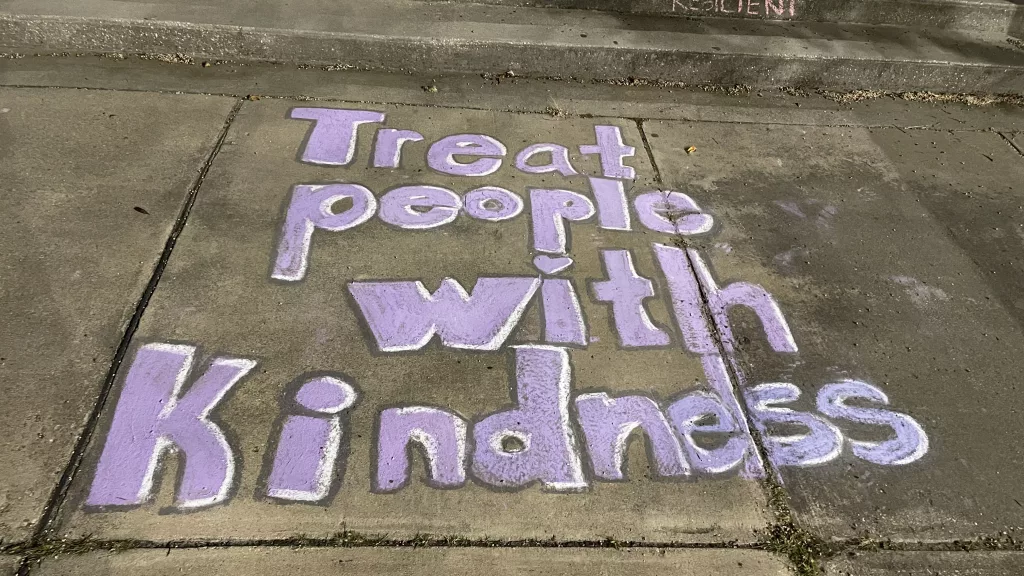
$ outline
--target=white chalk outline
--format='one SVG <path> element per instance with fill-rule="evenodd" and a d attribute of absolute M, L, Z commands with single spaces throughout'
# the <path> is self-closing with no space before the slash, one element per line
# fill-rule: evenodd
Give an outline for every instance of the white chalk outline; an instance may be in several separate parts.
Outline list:
<path fill-rule="evenodd" d="M 588 197 L 573 191 L 563 189 L 529 188 L 531 207 L 531 224 L 534 236 L 534 247 L 537 251 L 556 254 L 566 254 L 567 238 L 565 224 L 567 218 L 559 212 L 548 213 L 554 226 L 559 247 L 556 251 L 537 246 L 536 230 L 537 226 L 534 220 L 533 206 L 535 205 L 535 195 L 544 192 L 556 192 L 565 193 L 574 196 L 571 200 L 581 200 L 589 209 L 586 216 L 571 219 L 572 222 L 583 222 L 593 217 L 597 211 L 594 204 Z M 569 206 L 563 204 L 563 208 Z"/>
<path fill-rule="evenodd" d="M 571 370 L 568 349 L 561 347 L 544 345 L 531 344 L 511 346 L 514 349 L 532 349 L 558 352 L 560 359 L 560 371 L 558 381 L 558 397 L 559 425 L 564 434 L 564 439 L 571 455 L 569 466 L 572 480 L 564 482 L 540 482 L 545 486 L 557 491 L 575 491 L 585 489 L 590 486 L 583 473 L 578 441 L 575 436 L 575 431 L 569 419 L 569 406 L 571 391 Z"/>
<path fill-rule="evenodd" d="M 548 337 L 547 332 L 547 323 L 549 319 L 546 310 L 546 299 L 544 299 L 544 286 L 550 282 L 553 285 L 569 286 L 567 291 L 576 324 L 577 332 L 580 336 L 581 340 L 568 343 L 584 346 L 588 344 L 588 336 L 587 327 L 583 315 L 577 292 L 571 280 L 564 278 L 543 278 L 541 286 L 542 306 L 545 310 L 544 321 L 545 319 L 544 334 L 545 341 Z M 572 265 L 571 258 L 570 263 L 565 266 L 565 268 Z"/>
<path fill-rule="evenodd" d="M 349 229 L 362 224 L 371 218 L 377 212 L 378 204 L 373 192 L 364 186 L 352 183 L 334 183 L 321 185 L 305 184 L 299 184 L 292 187 L 292 200 L 285 214 L 284 226 L 288 226 L 288 214 L 295 199 L 295 194 L 300 187 L 309 189 L 310 194 L 329 186 L 352 186 L 364 191 L 367 203 L 365 212 L 350 223 L 342 226 L 328 227 L 317 226 L 308 217 L 304 218 L 304 225 L 302 241 L 302 248 L 299 258 L 299 266 L 293 271 L 286 269 L 282 271 L 278 270 L 277 262 L 280 258 L 284 241 L 287 237 L 286 233 L 280 236 L 275 257 L 274 269 L 271 275 L 272 278 L 285 281 L 297 281 L 303 279 L 307 271 L 313 231 L 318 228 L 332 232 L 337 232 Z M 338 215 L 330 210 L 334 203 L 343 198 L 356 198 L 350 194 L 338 194 L 329 197 L 320 203 L 321 214 L 326 217 Z"/>
<path fill-rule="evenodd" d="M 465 195 L 463 201 L 463 206 L 466 213 L 473 218 L 491 222 L 498 222 L 514 218 L 521 214 L 524 208 L 525 204 L 522 198 L 518 195 L 504 188 L 496 186 L 482 186 L 469 191 Z M 497 217 L 493 216 L 474 215 L 471 211 L 470 204 L 464 199 L 476 193 L 484 194 L 488 191 L 497 191 L 508 196 L 515 208 L 512 214 Z M 478 201 L 474 200 L 483 211 L 489 211 L 483 208 L 483 201 L 494 199 L 502 202 L 495 197 L 490 197 Z M 506 203 L 502 203 L 503 209 Z"/>
<path fill-rule="evenodd" d="M 521 171 L 530 174 L 557 173 L 567 177 L 580 174 L 572 164 L 569 155 L 569 150 L 564 146 L 552 143 L 538 143 L 528 146 L 518 153 L 514 161 L 515 167 Z M 544 152 L 550 153 L 553 161 L 545 166 L 536 166 L 530 165 L 526 162 L 536 154 Z M 561 150 L 565 163 L 569 168 L 570 172 L 566 173 L 555 167 L 555 156 L 556 148 Z"/>
<path fill-rule="evenodd" d="M 463 208 L 462 198 L 451 190 L 439 186 L 414 184 L 391 189 L 380 198 L 381 211 L 377 215 L 384 222 L 402 229 L 417 230 L 422 230 L 436 228 L 450 223 L 456 219 Z M 435 209 L 443 211 L 450 211 L 441 221 L 424 224 L 414 224 L 393 222 L 385 219 L 383 207 L 392 193 L 408 189 L 417 189 L 428 190 L 445 193 L 454 200 L 455 206 L 432 205 L 422 205 Z M 412 210 L 413 205 L 408 203 L 417 200 L 427 199 L 425 195 L 418 196 L 408 196 L 402 206 L 405 212 L 411 215 L 421 217 L 425 214 Z"/>
<path fill-rule="evenodd" d="M 502 325 L 489 341 L 481 345 L 465 344 L 455 344 L 441 336 L 441 342 L 446 347 L 457 349 L 482 350 L 497 350 L 515 328 L 527 306 L 532 300 L 540 285 L 540 278 L 533 278 L 530 287 L 520 302 L 509 314 Z M 378 338 L 374 338 L 380 350 L 384 352 L 399 352 L 417 350 L 423 347 L 437 334 L 437 323 L 433 321 L 419 341 L 409 345 L 395 345 L 381 346 Z M 438 290 L 447 283 L 451 283 L 462 301 L 467 303 L 471 296 L 455 278 L 447 277 L 441 280 Z M 418 280 L 413 282 L 417 290 L 423 298 L 429 301 L 433 301 L 433 294 L 428 291 L 422 281 Z M 385 282 L 350 282 L 348 286 L 351 294 L 353 285 L 380 284 Z M 479 277 L 477 281 L 483 278 L 506 278 L 504 277 Z"/>
<path fill-rule="evenodd" d="M 282 489 L 272 488 L 266 492 L 269 497 L 298 501 L 316 502 L 326 498 L 329 493 L 336 461 L 340 447 L 342 435 L 342 430 L 339 416 L 333 416 L 328 419 L 331 426 L 326 443 L 321 448 L 322 456 L 318 461 L 313 490 Z M 308 416 L 304 418 L 313 418 Z"/>
<path fill-rule="evenodd" d="M 302 158 L 304 162 L 318 165 L 339 166 L 345 166 L 351 163 L 354 158 L 356 147 L 359 126 L 365 124 L 380 123 L 386 121 L 386 113 L 371 110 L 343 109 L 327 107 L 301 107 L 299 108 L 292 108 L 289 113 L 289 118 L 294 119 L 312 121 L 313 123 L 309 137 L 312 138 L 312 133 L 323 120 L 316 118 L 310 118 L 296 117 L 294 113 L 298 110 L 342 110 L 346 112 L 364 112 L 372 114 L 377 114 L 381 117 L 377 120 L 351 120 L 352 127 L 350 140 L 347 149 L 347 153 L 345 158 L 342 162 L 320 161 L 314 160 L 307 158 L 306 152 L 309 146 L 308 137 L 302 152 Z"/>
<path fill-rule="evenodd" d="M 629 420 L 619 424 L 613 452 L 613 464 L 618 474 L 615 480 L 622 480 L 628 478 L 623 469 L 628 438 L 637 428 L 641 429 L 651 453 L 655 453 L 653 439 L 642 427 L 643 422 L 638 420 Z M 650 397 L 639 395 L 633 397 L 645 399 L 652 405 L 664 424 L 666 430 L 674 440 L 674 450 L 685 476 L 692 475 L 691 467 L 681 445 L 675 437 L 672 426 L 658 404 Z M 580 400 L 599 399 L 605 407 L 613 407 L 620 398 L 614 398 L 604 392 L 577 394 L 575 401 L 578 412 Z M 655 459 L 655 468 L 662 468 L 661 464 Z"/>
<path fill-rule="evenodd" d="M 191 500 L 177 500 L 176 507 L 184 509 L 193 509 L 215 504 L 226 499 L 234 482 L 235 470 L 234 453 L 221 428 L 208 419 L 210 413 L 234 386 L 257 365 L 256 361 L 238 358 L 219 357 L 213 359 L 207 370 L 212 369 L 215 365 L 236 367 L 237 371 L 197 416 L 197 420 L 207 429 L 225 455 L 226 467 L 223 481 L 216 494 L 207 498 Z M 140 351 L 144 349 L 173 354 L 184 357 L 184 362 L 175 377 L 171 397 L 157 416 L 157 421 L 163 421 L 170 415 L 179 403 L 181 392 L 193 367 L 196 347 L 192 346 L 163 343 L 150 343 L 141 347 Z M 166 434 L 160 434 L 157 439 L 138 493 L 136 502 L 142 502 L 151 498 L 155 475 L 162 457 L 165 453 L 177 450 L 176 445 Z M 179 495 L 175 493 L 176 501 Z"/>
<path fill-rule="evenodd" d="M 373 167 L 380 168 L 391 168 L 395 169 L 400 168 L 400 159 L 403 146 L 408 142 L 419 142 L 424 140 L 424 136 L 418 132 L 411 130 L 388 128 L 382 128 L 377 131 L 374 149 Z M 394 141 L 394 152 L 389 164 L 378 164 L 378 151 L 380 150 L 382 133 L 386 132 L 396 134 Z M 415 136 L 406 136 L 408 133 Z M 387 160 L 385 157 L 381 160 Z"/>
<path fill-rule="evenodd" d="M 782 398 L 763 398 L 754 403 L 752 409 L 756 412 L 785 415 L 802 413 L 789 408 L 775 405 L 779 403 L 789 403 L 798 400 L 802 392 L 795 384 L 782 382 L 773 382 L 760 384 L 752 388 L 750 392 L 755 393 L 759 390 L 787 390 L 792 397 Z M 797 467 L 808 467 L 826 463 L 838 457 L 842 452 L 844 437 L 842 431 L 828 420 L 810 412 L 801 412 L 816 419 L 832 432 L 834 433 L 837 440 L 832 450 L 824 455 L 817 458 L 802 461 L 796 464 Z M 805 434 L 795 434 L 788 436 L 774 436 L 766 434 L 771 439 L 782 444 L 793 444 L 814 435 L 813 431 Z"/>

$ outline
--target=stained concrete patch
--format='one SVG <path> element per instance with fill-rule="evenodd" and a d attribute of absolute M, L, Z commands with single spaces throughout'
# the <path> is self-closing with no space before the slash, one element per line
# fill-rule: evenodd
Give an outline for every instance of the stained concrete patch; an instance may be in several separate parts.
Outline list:
<path fill-rule="evenodd" d="M 987 267 L 980 269 L 971 256 L 983 253 L 984 229 L 971 228 L 973 247 L 966 250 L 912 188 L 914 170 L 941 180 L 956 180 L 955 172 L 983 173 L 992 163 L 966 146 L 949 149 L 950 163 L 891 153 L 923 145 L 915 138 L 894 149 L 880 143 L 890 132 L 859 129 L 667 123 L 646 124 L 659 168 L 670 188 L 687 191 L 712 212 L 719 227 L 711 236 L 689 240 L 722 288 L 735 281 L 762 285 L 781 309 L 784 322 L 753 292 L 746 292 L 760 307 L 768 333 L 750 307 L 734 306 L 723 324 L 732 325 L 737 370 L 743 375 L 753 419 L 762 425 L 771 449 L 801 524 L 826 538 L 868 536 L 901 540 L 965 539 L 1015 530 L 1024 523 L 1024 495 L 1019 479 L 1024 457 L 1016 438 L 1024 403 L 1018 387 L 1024 337 Z M 980 223 L 998 227 L 1011 214 L 984 214 L 1017 178 L 1007 178 L 988 204 L 962 208 Z M 989 245 L 993 262 L 1007 238 Z M 798 352 L 786 352 L 787 325 Z M 959 204 L 951 198 L 944 204 L 950 212 Z M 994 186 L 999 178 L 995 173 L 983 182 Z M 1011 171 L 1018 169 L 1003 160 L 999 166 Z"/>
<path fill-rule="evenodd" d="M 0 574 L 14 576 L 17 572 L 20 565 L 20 559 L 15 557 L 5 556 L 0 558 Z"/>
<path fill-rule="evenodd" d="M 669 453 L 632 440 L 624 454 L 624 479 L 597 482 L 597 450 L 582 448 L 585 436 L 574 401 L 580 393 L 644 394 L 649 417 L 685 394 L 708 389 L 701 359 L 687 353 L 677 332 L 666 282 L 652 251 L 652 243 L 671 243 L 673 234 L 653 231 L 633 212 L 629 223 L 621 220 L 624 204 L 613 198 L 591 220 L 567 222 L 564 238 L 553 232 L 550 215 L 533 225 L 529 188 L 570 190 L 582 194 L 559 205 L 578 210 L 597 200 L 586 177 L 527 173 L 511 165 L 521 150 L 537 142 L 567 146 L 573 167 L 588 175 L 604 173 L 595 155 L 580 153 L 579 146 L 594 144 L 598 126 L 615 126 L 634 154 L 626 159 L 637 177 L 623 188 L 630 201 L 653 190 L 653 172 L 634 122 L 408 107 L 386 107 L 386 127 L 420 131 L 425 141 L 405 143 L 399 169 L 372 168 L 373 145 L 384 137 L 373 123 L 359 127 L 350 166 L 324 166 L 296 161 L 310 153 L 345 163 L 341 148 L 311 146 L 310 122 L 288 118 L 308 103 L 264 101 L 244 105 L 209 176 L 139 331 L 129 362 L 137 361 L 144 346 L 169 342 L 199 347 L 197 366 L 212 354 L 255 360 L 257 365 L 213 413 L 233 454 L 230 483 L 186 513 L 174 491 L 184 483 L 202 493 L 203 485 L 184 482 L 179 460 L 165 456 L 152 490 L 120 465 L 100 476 L 100 452 L 127 447 L 111 427 L 115 407 L 124 401 L 125 378 L 121 379 L 73 491 L 63 532 L 112 538 L 179 539 L 326 536 L 345 529 L 399 539 L 428 534 L 474 538 L 702 542 L 751 542 L 769 519 L 759 483 L 733 471 L 713 477 L 671 469 L 679 436 L 660 436 Z M 408 302 L 375 305 L 351 290 L 372 281 L 422 281 L 429 292 L 450 277 L 478 295 L 480 277 L 511 278 L 517 284 L 491 296 L 495 303 L 539 277 L 571 280 L 583 314 L 582 341 L 569 334 L 572 319 L 558 327 L 548 321 L 574 308 L 563 300 L 542 312 L 548 295 L 530 299 L 515 329 L 489 343 L 464 340 L 477 320 L 439 318 L 450 345 L 405 337 L 423 315 L 415 312 L 389 334 L 368 319 L 415 307 Z M 570 365 L 560 364 L 571 388 L 565 424 L 578 451 L 581 477 L 575 475 L 570 457 L 541 443 L 547 434 L 515 432 L 508 446 L 475 426 L 486 415 L 508 408 L 536 366 L 516 375 L 516 362 L 532 354 L 559 354 L 537 344 L 565 342 Z M 282 230 L 296 184 L 358 183 L 374 193 L 377 214 L 343 231 L 314 230 L 305 268 L 277 268 L 278 257 L 302 242 L 301 234 L 281 244 Z M 314 495 L 285 490 L 274 469 L 302 476 L 301 465 L 282 447 L 283 428 L 299 425 L 329 431 L 330 413 L 303 412 L 295 400 L 298 385 L 315 375 L 332 375 L 355 388 L 338 393 L 357 400 L 337 416 L 342 436 L 339 450 L 316 434 L 285 433 L 293 449 L 311 437 L 313 453 L 338 455 Z M 435 209 L 397 210 L 383 194 L 399 185 L 447 186 L 470 204 L 470 189 L 498 185 L 527 200 L 521 214 L 493 222 L 462 214 L 433 229 L 402 229 L 381 220 L 417 219 Z M 665 338 L 659 345 L 622 344 L 609 304 L 597 300 L 596 282 L 607 278 L 602 249 L 631 260 L 638 274 L 651 280 L 653 296 L 644 301 L 650 325 L 636 330 Z M 490 134 L 508 148 L 507 158 L 495 173 L 480 177 L 446 175 L 426 167 L 428 144 L 458 133 Z M 431 418 L 469 419 L 461 441 L 454 423 L 447 438 L 410 429 L 433 454 L 463 454 L 465 461 L 435 459 L 431 469 L 416 443 L 386 458 L 377 451 L 395 440 L 378 435 L 385 409 L 419 407 L 388 418 L 431 411 Z M 540 450 L 543 462 L 559 459 L 560 472 L 543 478 L 516 463 L 500 472 L 478 469 L 478 453 Z M 336 203 L 338 213 L 370 205 L 361 196 Z M 472 210 L 476 215 L 504 206 L 480 202 Z M 411 454 L 408 477 L 389 463 L 404 461 Z M 530 162 L 537 166 L 551 159 L 543 153 Z M 331 142 L 343 148 L 350 140 L 347 135 Z M 540 192 L 540 199 L 563 193 Z"/>
<path fill-rule="evenodd" d="M 1024 568 L 1024 553 L 1018 552 L 889 552 L 863 553 L 835 560 L 829 563 L 826 569 L 827 576 L 1017 576 Z"/>
<path fill-rule="evenodd" d="M 0 174 L 5 218 L 0 233 L 0 383 L 4 398 L 0 411 L 5 430 L 0 446 L 0 540 L 27 539 L 70 456 L 72 448 L 93 405 L 127 321 L 150 276 L 195 175 L 217 137 L 233 101 L 223 98 L 77 91 L 0 89 Z"/>
<path fill-rule="evenodd" d="M 997 134 L 990 133 L 872 130 L 872 138 L 897 167 L 903 184 L 932 216 L 946 229 L 957 245 L 972 261 L 991 292 L 1016 319 L 1024 327 L 1024 296 L 1019 288 L 1024 284 L 1024 158 Z"/>
<path fill-rule="evenodd" d="M 217 549 L 161 550 L 141 550 L 122 553 L 97 553 L 46 560 L 32 573 L 46 576 L 71 573 L 82 576 L 99 575 L 127 576 L 132 575 L 222 574 L 228 576 L 236 574 L 273 573 L 335 574 L 339 572 L 388 575 L 409 574 L 468 576 L 484 572 L 498 576 L 531 573 L 544 573 L 572 575 L 611 574 L 702 576 L 721 574 L 740 576 L 783 576 L 789 574 L 780 558 L 765 553 L 747 550 L 727 550 L 587 549 L 561 550 L 528 548 L 506 549 L 438 548 L 358 548 L 340 549 L 223 548 Z"/>

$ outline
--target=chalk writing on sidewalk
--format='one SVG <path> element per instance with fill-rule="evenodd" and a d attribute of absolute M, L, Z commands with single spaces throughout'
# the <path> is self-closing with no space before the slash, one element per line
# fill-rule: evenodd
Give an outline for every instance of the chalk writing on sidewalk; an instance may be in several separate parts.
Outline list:
<path fill-rule="evenodd" d="M 423 454 L 429 486 L 452 490 L 472 481 L 504 492 L 535 485 L 552 492 L 584 492 L 598 482 L 628 481 L 627 446 L 632 436 L 643 435 L 655 476 L 686 481 L 732 475 L 758 479 L 779 468 L 820 466 L 843 456 L 885 466 L 908 465 L 928 452 L 928 437 L 915 418 L 892 408 L 884 390 L 855 378 L 823 383 L 812 392 L 788 382 L 749 383 L 736 359 L 739 343 L 729 319 L 729 311 L 742 308 L 758 317 L 767 344 L 778 355 L 797 355 L 799 346 L 778 303 L 762 286 L 740 281 L 719 285 L 702 253 L 672 240 L 714 232 L 715 220 L 692 196 L 673 190 L 648 190 L 627 196 L 625 184 L 637 177 L 627 160 L 637 154 L 616 125 L 595 125 L 593 141 L 577 149 L 600 160 L 600 176 L 588 177 L 588 189 L 530 188 L 522 194 L 483 182 L 462 192 L 435 185 L 407 184 L 383 192 L 353 182 L 297 183 L 290 191 L 268 280 L 299 288 L 312 268 L 328 265 L 329 255 L 315 250 L 323 234 L 358 234 L 360 226 L 376 217 L 394 230 L 432 230 L 466 217 L 486 226 L 516 218 L 527 219 L 534 275 L 481 275 L 469 286 L 445 277 L 433 291 L 417 279 L 359 278 L 342 286 L 367 334 L 366 344 L 377 354 L 415 354 L 433 342 L 442 347 L 504 353 L 511 387 L 507 409 L 471 415 L 415 401 L 381 408 L 374 419 L 371 491 L 393 493 L 413 483 L 413 453 Z M 138 346 L 127 369 L 85 505 L 94 510 L 141 505 L 152 498 L 162 461 L 172 449 L 185 457 L 175 495 L 178 509 L 200 508 L 229 500 L 237 487 L 236 448 L 212 413 L 230 394 L 240 394 L 257 362 L 227 355 L 198 359 L 196 344 L 149 342 Z M 282 502 L 325 502 L 344 480 L 352 416 L 372 382 L 357 382 L 338 372 L 303 376 L 280 408 L 280 425 L 273 434 L 260 497 Z M 574 377 L 572 356 L 590 345 L 592 330 L 581 311 L 584 298 L 609 309 L 615 338 L 622 351 L 677 346 L 699 361 L 705 377 L 701 387 L 667 400 L 640 393 L 610 394 Z M 373 141 L 373 167 L 401 168 L 404 147 L 421 146 L 431 170 L 456 177 L 487 178 L 509 160 L 521 172 L 578 175 L 565 145 L 533 143 L 512 154 L 499 139 L 483 134 L 456 134 L 425 144 L 423 135 L 410 129 L 378 128 Z M 386 123 L 384 112 L 296 107 L 290 117 L 313 122 L 299 160 L 312 164 L 344 167 L 354 163 L 359 125 Z M 572 229 L 582 226 L 661 233 L 648 247 L 658 270 L 641 275 L 632 251 L 607 245 L 598 252 L 605 277 L 580 284 L 566 274 L 573 269 Z M 531 303 L 540 307 L 544 333 L 538 342 L 508 344 Z M 644 304 L 656 295 L 655 286 L 663 286 L 671 303 L 672 325 L 657 325 Z M 792 408 L 804 394 L 812 396 L 813 411 Z M 875 429 L 872 441 L 846 431 Z M 769 467 L 754 442 L 755 434 L 762 439 Z"/>
<path fill-rule="evenodd" d="M 797 12 L 797 0 L 671 0 L 671 12 L 697 14 L 736 15 L 746 17 L 756 17 L 774 19 L 793 18 Z"/>

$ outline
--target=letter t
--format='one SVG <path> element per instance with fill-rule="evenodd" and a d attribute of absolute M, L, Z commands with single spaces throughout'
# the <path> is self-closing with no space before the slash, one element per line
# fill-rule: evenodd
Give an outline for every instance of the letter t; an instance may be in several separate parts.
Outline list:
<path fill-rule="evenodd" d="M 354 158 L 356 145 L 357 129 L 360 124 L 382 122 L 385 118 L 385 113 L 370 111 L 324 108 L 293 108 L 290 113 L 290 118 L 297 119 L 311 120 L 315 122 L 311 130 L 302 155 L 302 160 L 308 163 L 347 166 Z"/>

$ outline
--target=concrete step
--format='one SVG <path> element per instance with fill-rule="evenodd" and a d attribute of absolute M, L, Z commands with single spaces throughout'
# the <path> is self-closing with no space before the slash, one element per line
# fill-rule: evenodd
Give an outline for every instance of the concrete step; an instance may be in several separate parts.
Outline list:
<path fill-rule="evenodd" d="M 285 6 L 278 0 L 255 0 L 244 5 L 227 0 L 132 3 L 103 0 L 69 3 L 58 0 L 0 0 L 0 46 L 9 51 L 40 53 L 79 52 L 178 54 L 199 59 L 276 62 L 425 73 L 458 72 L 608 80 L 619 82 L 651 81 L 760 87 L 809 86 L 835 89 L 924 90 L 947 92 L 1024 92 L 1024 50 L 1007 41 L 1006 34 L 861 25 L 719 18 L 685 19 L 556 9 L 384 0 L 367 5 L 359 0 L 340 0 L 326 5 L 316 0 L 293 0 Z"/>
<path fill-rule="evenodd" d="M 653 14 L 686 17 L 723 17 L 734 18 L 890 25 L 917 28 L 959 30 L 999 33 L 1020 36 L 1024 33 L 1024 0 L 863 0 L 856 2 L 845 0 L 453 0 L 461 4 L 472 2 L 513 6 L 582 9 L 637 14 Z"/>

